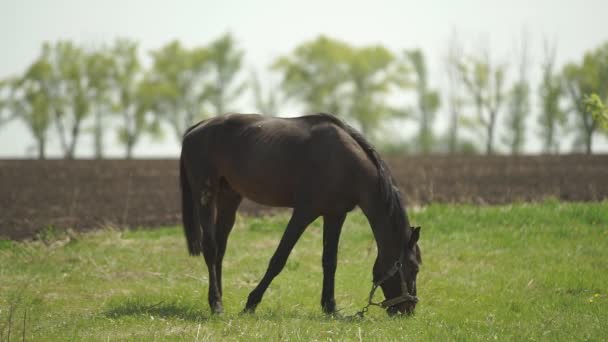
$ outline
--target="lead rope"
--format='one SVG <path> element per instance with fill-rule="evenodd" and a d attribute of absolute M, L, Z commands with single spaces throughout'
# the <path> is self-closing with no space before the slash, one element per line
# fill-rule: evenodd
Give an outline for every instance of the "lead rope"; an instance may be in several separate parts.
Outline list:
<path fill-rule="evenodd" d="M 373 296 L 376 290 L 381 283 L 377 283 L 379 284 L 373 284 L 372 288 L 370 292 L 367 305 L 363 307 L 360 311 L 357 312 L 353 315 L 346 318 L 348 318 L 352 317 L 353 318 L 364 318 L 365 313 L 368 311 L 370 306 L 377 306 L 381 307 L 382 305 L 381 303 L 377 303 L 373 302 Z"/>
<path fill-rule="evenodd" d="M 391 269 L 377 282 L 374 282 L 370 291 L 368 298 L 368 303 L 359 311 L 352 315 L 344 317 L 346 319 L 360 318 L 364 318 L 365 313 L 368 311 L 370 306 L 374 306 L 383 307 L 385 303 L 389 302 L 388 300 L 380 303 L 373 302 L 373 297 L 378 287 L 388 279 L 393 276 L 399 271 L 401 270 L 402 264 L 400 257 L 395 263 Z M 405 297 L 403 295 L 390 300 L 390 302 L 394 301 L 395 299 L 399 299 L 398 303 L 402 301 Z M 408 294 L 409 297 L 414 297 Z"/>

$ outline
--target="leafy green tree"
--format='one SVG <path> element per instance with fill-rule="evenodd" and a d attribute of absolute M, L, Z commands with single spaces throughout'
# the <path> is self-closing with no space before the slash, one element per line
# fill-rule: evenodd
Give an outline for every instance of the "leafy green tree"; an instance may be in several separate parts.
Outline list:
<path fill-rule="evenodd" d="M 405 51 L 405 56 L 416 76 L 415 87 L 417 98 L 417 107 L 414 116 L 418 122 L 419 126 L 417 141 L 418 148 L 420 153 L 427 154 L 432 151 L 435 141 L 433 130 L 433 125 L 440 103 L 440 99 L 438 91 L 429 89 L 428 84 L 428 74 L 423 53 L 419 50 Z"/>
<path fill-rule="evenodd" d="M 237 76 L 241 69 L 244 54 L 243 50 L 238 49 L 237 44 L 229 33 L 212 42 L 208 47 L 208 57 L 207 61 L 209 70 L 211 77 L 209 81 L 207 90 L 208 94 L 208 99 L 212 108 L 213 114 L 217 116 L 225 114 L 231 104 L 239 98 L 247 86 L 246 82 L 235 84 Z"/>
<path fill-rule="evenodd" d="M 210 52 L 205 48 L 186 49 L 178 41 L 174 41 L 152 52 L 153 63 L 152 68 L 146 78 L 146 91 L 149 97 L 154 99 L 154 103 L 150 105 L 156 114 L 168 123 L 173 129 L 177 140 L 181 142 L 183 134 L 188 127 L 198 121 L 208 116 L 203 106 L 210 96 L 208 88 L 205 83 L 206 78 L 209 72 L 209 64 Z M 149 94 L 153 91 L 155 95 Z"/>
<path fill-rule="evenodd" d="M 43 53 L 51 65 L 52 73 L 52 84 L 47 89 L 53 109 L 53 118 L 65 159 L 73 159 L 78 140 L 82 130 L 82 126 L 84 121 L 90 113 L 90 104 L 88 96 L 88 84 L 85 53 L 82 48 L 78 47 L 69 41 L 60 41 L 54 44 L 44 44 Z"/>
<path fill-rule="evenodd" d="M 506 114 L 505 121 L 506 131 L 503 140 L 509 148 L 511 154 L 516 155 L 521 154 L 525 141 L 525 121 L 526 117 L 529 113 L 530 107 L 530 90 L 527 67 L 529 62 L 527 52 L 527 41 L 524 39 L 522 43 L 521 52 L 521 58 L 519 64 L 519 79 L 515 81 L 508 95 L 508 110 Z"/>
<path fill-rule="evenodd" d="M 87 81 L 86 97 L 89 104 L 89 108 L 92 112 L 94 122 L 92 130 L 94 145 L 94 156 L 98 159 L 103 158 L 104 141 L 103 140 L 104 132 L 107 125 L 105 118 L 111 114 L 112 110 L 112 96 L 113 88 L 115 61 L 110 51 L 106 48 L 102 48 L 85 54 L 85 70 Z"/>
<path fill-rule="evenodd" d="M 377 45 L 375 46 L 353 47 L 347 57 L 347 74 L 345 89 L 352 89 L 345 94 L 349 104 L 343 116 L 356 122 L 360 127 L 362 132 L 366 135 L 373 138 L 374 134 L 384 121 L 393 117 L 402 117 L 408 114 L 386 105 L 386 98 L 394 85 L 406 89 L 410 84 L 408 70 L 403 64 L 397 63 L 394 55 L 384 47 Z"/>
<path fill-rule="evenodd" d="M 475 131 L 481 128 L 481 132 L 484 136 L 485 140 L 485 150 L 488 155 L 494 153 L 494 139 L 497 119 L 502 106 L 505 95 L 504 89 L 504 82 L 506 66 L 501 64 L 495 66 L 491 64 L 488 52 L 486 51 L 484 57 L 470 57 L 461 63 L 459 67 L 461 79 L 474 105 L 476 115 L 472 118 L 468 117 L 463 117 L 461 121 L 465 122 L 469 128 Z"/>
<path fill-rule="evenodd" d="M 353 47 L 344 42 L 321 36 L 316 39 L 299 45 L 290 55 L 279 58 L 273 65 L 273 69 L 282 73 L 282 86 L 288 99 L 294 99 L 303 104 L 307 112 L 325 111 L 338 115 L 355 122 L 367 136 L 371 136 L 385 119 L 398 113 L 385 104 L 385 97 L 390 92 L 391 86 L 397 84 L 403 75 L 394 62 L 395 58 L 391 52 L 381 46 Z"/>
<path fill-rule="evenodd" d="M 343 42 L 320 36 L 316 40 L 300 44 L 290 55 L 278 58 L 272 68 L 282 73 L 282 87 L 288 99 L 294 99 L 305 105 L 305 111 L 310 113 L 322 111 L 330 112 L 340 116 L 346 109 L 342 88 L 348 78 L 348 63 L 351 47 Z"/>
<path fill-rule="evenodd" d="M 23 76 L 19 78 L 6 81 L 10 89 L 10 96 L 7 100 L 7 106 L 27 127 L 36 141 L 37 153 L 39 159 L 45 159 L 47 141 L 52 122 L 53 106 L 53 100 L 49 92 L 53 83 L 52 66 L 44 56 L 40 56 L 27 70 Z"/>
<path fill-rule="evenodd" d="M 593 136 L 598 127 L 598 123 L 586 106 L 584 102 L 584 95 L 595 93 L 600 99 L 604 99 L 608 98 L 608 42 L 595 50 L 586 53 L 580 65 L 572 63 L 565 66 L 563 72 L 563 83 L 572 103 L 572 107 L 570 113 L 574 114 L 576 119 L 575 128 L 578 136 L 574 146 L 584 146 L 584 149 L 587 154 L 592 154 L 592 148 Z"/>
<path fill-rule="evenodd" d="M 125 39 L 119 39 L 115 43 L 111 51 L 113 61 L 112 65 L 113 85 L 117 93 L 114 110 L 120 118 L 118 129 L 118 141 L 125 146 L 125 158 L 132 159 L 133 149 L 143 134 L 150 133 L 154 138 L 161 135 L 160 117 L 153 114 L 156 103 L 156 96 L 163 93 L 157 90 L 157 84 L 141 77 L 142 70 L 138 55 L 138 43 Z"/>
<path fill-rule="evenodd" d="M 608 108 L 603 102 L 597 94 L 592 94 L 590 95 L 586 95 L 584 99 L 584 103 L 587 111 L 591 113 L 593 117 L 601 126 L 604 131 L 608 133 Z"/>
<path fill-rule="evenodd" d="M 551 46 L 545 42 L 545 54 L 542 66 L 542 79 L 539 88 L 539 95 L 541 108 L 541 112 L 539 117 L 540 131 L 540 135 L 543 145 L 543 151 L 546 153 L 558 153 L 560 146 L 560 139 L 557 138 L 559 133 L 559 128 L 564 126 L 566 122 L 566 114 L 560 106 L 560 100 L 563 94 L 560 77 L 554 72 L 555 60 L 555 45 Z"/>

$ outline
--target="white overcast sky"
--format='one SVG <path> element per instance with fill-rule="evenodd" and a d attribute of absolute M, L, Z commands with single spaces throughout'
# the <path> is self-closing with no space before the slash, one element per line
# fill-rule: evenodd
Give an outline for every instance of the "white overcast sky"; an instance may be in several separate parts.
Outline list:
<path fill-rule="evenodd" d="M 144 54 L 176 38 L 189 46 L 204 45 L 226 32 L 232 32 L 246 53 L 246 65 L 261 69 L 279 55 L 288 53 L 298 44 L 322 34 L 358 45 L 380 43 L 396 52 L 412 48 L 421 48 L 428 58 L 432 82 L 437 86 L 443 75 L 440 62 L 451 33 L 456 31 L 468 50 L 488 45 L 495 60 L 512 60 L 522 30 L 529 32 L 533 61 L 532 68 L 537 68 L 541 58 L 543 37 L 555 39 L 558 44 L 558 64 L 579 60 L 585 52 L 608 40 L 608 0 L 527 0 L 493 1 L 489 0 L 363 1 L 333 1 L 325 0 L 289 1 L 283 0 L 245 1 L 225 0 L 219 1 L 91 0 L 0 0 L 0 78 L 21 73 L 38 54 L 42 42 L 69 39 L 86 46 L 96 46 L 111 42 L 119 36 L 138 40 Z M 0 156 L 24 156 L 29 147 L 33 146 L 33 140 L 22 124 L 15 122 L 0 129 Z M 142 156 L 156 155 L 175 156 L 179 148 L 172 135 L 168 134 L 161 143 L 142 142 L 136 149 L 136 154 Z M 110 155 L 119 157 L 122 150 L 114 143 L 115 136 L 107 136 Z M 89 137 L 83 139 L 78 155 L 86 156 L 91 152 Z M 57 141 L 51 141 L 50 156 L 59 156 Z M 528 151 L 537 152 L 538 146 L 531 137 Z M 606 142 L 596 138 L 600 150 L 608 151 Z M 246 100 L 239 110 L 252 112 Z M 438 128 L 446 123 L 438 121 Z"/>

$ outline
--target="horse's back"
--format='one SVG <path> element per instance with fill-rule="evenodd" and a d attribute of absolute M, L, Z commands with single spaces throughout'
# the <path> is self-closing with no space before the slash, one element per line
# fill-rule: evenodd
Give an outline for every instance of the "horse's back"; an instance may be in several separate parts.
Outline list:
<path fill-rule="evenodd" d="M 208 120 L 186 135 L 183 148 L 200 149 L 198 155 L 213 167 L 213 172 L 219 177 L 223 177 L 237 192 L 257 202 L 268 205 L 294 207 L 301 200 L 309 201 L 314 199 L 322 207 L 333 205 L 341 208 L 355 205 L 358 190 L 356 185 L 361 185 L 361 179 L 366 179 L 375 168 L 357 142 L 343 129 L 336 124 L 336 119 L 323 114 L 291 118 L 280 118 L 257 115 L 239 114 L 231 114 Z"/>

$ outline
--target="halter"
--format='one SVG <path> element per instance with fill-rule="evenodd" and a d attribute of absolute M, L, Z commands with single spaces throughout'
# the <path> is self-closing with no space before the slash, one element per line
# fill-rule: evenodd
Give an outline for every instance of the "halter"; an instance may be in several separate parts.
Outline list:
<path fill-rule="evenodd" d="M 369 295 L 367 305 L 358 312 L 353 316 L 363 318 L 365 313 L 367 312 L 370 306 L 376 306 L 386 308 L 402 303 L 408 302 L 413 303 L 417 303 L 419 299 L 415 296 L 408 293 L 407 294 L 407 290 L 399 296 L 389 299 L 387 299 L 382 302 L 373 302 L 373 298 L 374 294 L 378 287 L 382 284 L 388 279 L 393 276 L 398 272 L 399 272 L 402 279 L 406 278 L 403 273 L 403 260 L 402 262 L 403 254 L 400 257 L 387 272 L 384 273 L 383 277 L 379 280 L 373 283 L 372 288 Z"/>

